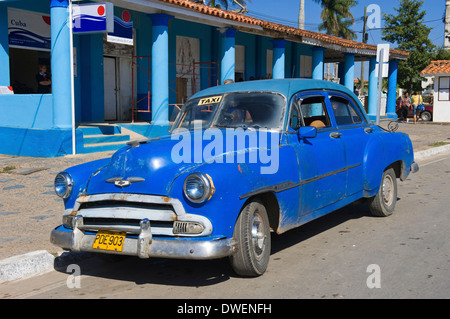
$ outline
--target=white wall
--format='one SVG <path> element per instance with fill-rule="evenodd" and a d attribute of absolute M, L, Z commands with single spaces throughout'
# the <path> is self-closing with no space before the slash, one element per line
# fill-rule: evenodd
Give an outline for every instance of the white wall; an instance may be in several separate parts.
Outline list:
<path fill-rule="evenodd" d="M 439 96 L 439 85 L 438 87 L 439 80 L 439 76 L 437 76 L 435 80 L 435 85 L 434 90 L 435 92 L 433 96 L 434 101 L 433 102 L 433 122 L 450 122 L 450 101 L 440 101 L 438 100 Z"/>

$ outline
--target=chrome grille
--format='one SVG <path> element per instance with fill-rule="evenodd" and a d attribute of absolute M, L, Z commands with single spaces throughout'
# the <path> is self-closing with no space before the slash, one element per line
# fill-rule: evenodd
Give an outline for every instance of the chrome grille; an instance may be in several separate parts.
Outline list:
<path fill-rule="evenodd" d="M 118 196 L 112 195 L 108 197 L 99 195 L 94 195 L 79 202 L 77 215 L 78 214 L 83 216 L 83 223 L 79 229 L 95 231 L 102 230 L 124 231 L 130 234 L 139 234 L 140 230 L 140 221 L 147 218 L 150 222 L 152 235 L 158 235 L 173 236 L 173 224 L 177 217 L 174 207 L 170 204 L 162 202 L 158 203 L 150 202 L 155 196 L 147 197 L 138 195 L 143 197 L 131 197 L 132 199 L 136 198 L 144 200 L 137 201 L 125 200 L 123 196 L 118 199 L 110 199 Z"/>

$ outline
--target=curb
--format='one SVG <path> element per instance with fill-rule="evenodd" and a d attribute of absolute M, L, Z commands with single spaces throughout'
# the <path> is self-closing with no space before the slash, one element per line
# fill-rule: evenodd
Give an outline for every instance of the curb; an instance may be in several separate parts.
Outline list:
<path fill-rule="evenodd" d="M 21 279 L 25 279 L 52 271 L 60 267 L 57 265 L 60 263 L 59 258 L 64 256 L 56 258 L 45 250 L 40 250 L 0 260 L 0 284 L 10 281 Z M 450 144 L 421 151 L 419 151 L 414 153 L 414 161 L 421 160 L 446 152 L 450 152 Z M 80 259 L 90 255 L 81 253 L 80 256 L 70 257 L 66 256 L 66 258 L 73 259 L 71 258 Z"/>
<path fill-rule="evenodd" d="M 36 251 L 0 260 L 0 284 L 4 282 L 20 279 L 24 279 L 32 277 L 36 275 L 46 273 L 54 270 L 54 259 L 56 258 L 45 250 Z"/>
<path fill-rule="evenodd" d="M 415 152 L 414 155 L 414 160 L 422 160 L 435 155 L 438 155 L 445 152 L 450 152 L 450 144 L 442 146 L 436 147 L 434 147 L 426 150 Z"/>

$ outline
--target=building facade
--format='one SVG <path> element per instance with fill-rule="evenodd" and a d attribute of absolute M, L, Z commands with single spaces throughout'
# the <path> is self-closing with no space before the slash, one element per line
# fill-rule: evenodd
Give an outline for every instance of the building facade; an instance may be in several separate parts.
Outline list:
<path fill-rule="evenodd" d="M 433 106 L 433 122 L 450 122 L 450 60 L 439 60 L 437 61 L 432 61 L 421 73 L 422 77 L 432 78 L 434 81 Z"/>
<path fill-rule="evenodd" d="M 108 16 L 108 21 L 114 25 L 113 29 L 99 31 L 79 32 L 77 20 L 73 20 L 73 37 L 70 31 L 69 9 L 71 5 L 68 0 L 9 0 L 0 2 L 0 86 L 5 94 L 0 94 L 0 154 L 50 157 L 76 153 L 113 149 L 120 146 L 107 143 L 109 147 L 91 148 L 86 145 L 90 131 L 110 135 L 121 128 L 128 129 L 147 137 L 164 134 L 180 107 L 193 93 L 211 86 L 223 84 L 224 80 L 244 81 L 268 78 L 305 78 L 324 79 L 324 63 L 338 63 L 340 83 L 354 90 L 355 61 L 369 61 L 369 77 L 368 110 L 369 116 L 375 116 L 377 107 L 376 46 L 282 25 L 184 0 L 138 0 L 78 1 L 73 3 L 76 13 L 79 5 L 93 4 L 97 6 L 91 19 Z M 387 99 L 387 115 L 395 118 L 395 108 L 398 61 L 408 58 L 405 52 L 391 50 L 389 66 L 389 93 Z M 40 65 L 46 65 L 51 81 L 51 91 L 40 92 L 36 80 Z M 108 128 L 105 123 L 115 123 L 111 133 Z"/>

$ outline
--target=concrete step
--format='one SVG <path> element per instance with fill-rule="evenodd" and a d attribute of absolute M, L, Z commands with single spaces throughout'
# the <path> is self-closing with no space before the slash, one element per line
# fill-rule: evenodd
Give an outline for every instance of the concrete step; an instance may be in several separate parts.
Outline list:
<path fill-rule="evenodd" d="M 125 134 L 117 134 L 113 135 L 88 135 L 83 137 L 83 141 L 85 146 L 89 144 L 109 143 L 118 142 L 125 142 L 130 140 L 130 136 Z"/>
<path fill-rule="evenodd" d="M 84 137 L 85 136 L 94 135 L 110 135 L 121 134 L 121 130 L 120 126 L 112 125 L 81 125 L 76 128 L 79 129 L 83 132 Z"/>
<path fill-rule="evenodd" d="M 126 146 L 127 141 L 122 141 L 124 142 L 119 142 L 101 143 L 89 144 L 85 144 L 83 149 L 83 153 L 93 153 L 97 152 L 114 151 Z"/>
<path fill-rule="evenodd" d="M 83 134 L 83 149 L 82 153 L 92 153 L 108 151 L 114 151 L 119 149 L 125 146 L 128 141 L 130 141 L 130 134 L 123 134 L 120 126 L 114 124 L 102 123 L 89 123 L 87 124 L 82 124 L 77 127 L 77 129 L 81 130 Z"/>

